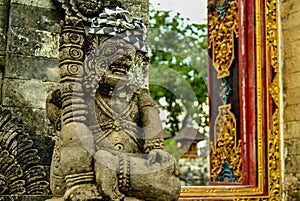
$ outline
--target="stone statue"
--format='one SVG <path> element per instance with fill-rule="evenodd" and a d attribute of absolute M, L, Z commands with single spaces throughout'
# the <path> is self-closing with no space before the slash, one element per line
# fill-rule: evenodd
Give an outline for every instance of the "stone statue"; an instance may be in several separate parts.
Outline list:
<path fill-rule="evenodd" d="M 59 60 L 60 64 L 61 88 L 49 94 L 47 101 L 47 113 L 50 120 L 60 132 L 56 143 L 51 165 L 50 186 L 55 200 L 154 200 L 169 201 L 178 199 L 180 192 L 180 184 L 176 162 L 172 155 L 164 150 L 163 131 L 156 103 L 151 97 L 147 88 L 148 59 L 146 40 L 146 29 L 144 24 L 133 16 L 130 12 L 115 5 L 105 7 L 94 14 L 84 8 L 82 1 L 73 1 L 62 26 Z M 74 5 L 81 9 L 76 14 Z M 62 0 L 62 5 L 69 5 Z M 71 15 L 72 8 L 75 15 Z"/>

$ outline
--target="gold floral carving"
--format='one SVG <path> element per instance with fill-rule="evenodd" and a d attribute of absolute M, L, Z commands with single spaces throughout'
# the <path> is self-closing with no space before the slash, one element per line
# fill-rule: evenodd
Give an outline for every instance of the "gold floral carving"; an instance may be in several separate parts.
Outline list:
<path fill-rule="evenodd" d="M 241 158 L 241 148 L 240 139 L 237 143 L 236 134 L 236 119 L 234 115 L 230 110 L 232 105 L 228 104 L 226 105 L 219 106 L 219 113 L 216 118 L 215 127 L 215 144 L 212 148 L 211 155 L 211 173 L 212 181 L 215 181 L 217 177 L 221 172 L 224 165 L 226 161 L 229 163 L 229 167 L 232 171 L 235 177 L 237 178 L 238 182 L 241 182 L 242 177 L 241 170 L 242 161 Z"/>
<path fill-rule="evenodd" d="M 270 59 L 270 64 L 267 59 L 267 66 L 271 65 L 273 72 L 274 76 L 271 84 L 269 87 L 269 92 L 272 98 L 275 105 L 273 109 L 272 120 L 272 127 L 269 128 L 268 139 L 268 150 L 269 168 L 268 166 L 269 174 L 269 190 L 270 200 L 282 200 L 281 175 L 281 166 L 280 127 L 280 86 L 279 61 L 278 38 L 278 0 L 267 0 L 265 5 L 266 13 L 266 44 L 267 48 L 266 50 L 266 54 Z"/>
<path fill-rule="evenodd" d="M 271 66 L 272 66 L 275 73 L 278 73 L 278 26 L 277 1 L 275 0 L 267 0 L 265 5 L 266 7 L 266 36 L 267 48 L 269 48 L 271 59 Z"/>
<path fill-rule="evenodd" d="M 279 101 L 280 103 L 279 98 L 280 89 L 279 84 L 279 74 L 277 73 L 275 77 L 274 77 L 270 88 L 269 91 L 272 97 L 274 102 L 276 105 L 276 107 L 279 107 Z"/>
<path fill-rule="evenodd" d="M 269 168 L 268 166 L 269 174 L 269 189 L 270 195 L 273 199 L 271 200 L 281 200 L 281 174 L 280 145 L 280 141 L 279 128 L 280 124 L 279 123 L 280 113 L 278 109 L 277 108 L 272 117 L 272 125 L 273 129 L 269 131 L 268 136 L 269 156 Z"/>
<path fill-rule="evenodd" d="M 238 0 L 232 0 L 228 9 L 226 15 L 224 19 L 221 18 L 216 10 L 213 11 L 208 14 L 208 31 L 209 35 L 208 39 L 209 39 L 208 45 L 210 49 L 212 49 L 213 64 L 215 68 L 218 73 L 218 78 L 224 78 L 230 75 L 230 71 L 229 71 L 235 56 L 234 53 L 234 44 L 235 37 L 238 37 Z"/>

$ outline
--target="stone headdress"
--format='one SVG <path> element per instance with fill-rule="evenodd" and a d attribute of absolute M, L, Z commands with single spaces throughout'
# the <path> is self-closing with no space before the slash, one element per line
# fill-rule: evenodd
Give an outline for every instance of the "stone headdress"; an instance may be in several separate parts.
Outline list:
<path fill-rule="evenodd" d="M 148 49 L 146 41 L 147 37 L 147 31 L 146 27 L 142 22 L 142 21 L 136 18 L 128 11 L 119 7 L 114 7 L 112 8 L 104 8 L 103 12 L 98 15 L 98 16 L 91 19 L 91 25 L 87 28 L 87 32 L 94 35 L 107 36 L 110 38 L 115 37 L 121 38 L 128 42 L 132 45 L 139 51 L 143 53 L 147 61 L 145 64 L 140 64 L 144 66 L 143 73 L 141 69 L 133 69 L 134 72 L 127 73 L 132 77 L 130 84 L 145 85 L 147 79 L 148 63 L 148 57 L 146 56 Z M 100 65 L 95 65 L 97 58 L 97 49 L 89 54 L 85 62 L 85 69 L 87 74 L 86 87 L 94 90 L 96 89 L 105 69 L 101 69 Z"/>
<path fill-rule="evenodd" d="M 143 52 L 147 52 L 146 37 L 147 30 L 145 25 L 138 19 L 133 16 L 130 12 L 119 7 L 112 8 L 114 9 L 105 8 L 103 12 L 97 17 L 93 18 L 91 26 L 88 30 L 89 34 L 107 35 L 112 36 L 116 36 L 120 37 L 126 41 L 133 45 L 139 50 Z"/>

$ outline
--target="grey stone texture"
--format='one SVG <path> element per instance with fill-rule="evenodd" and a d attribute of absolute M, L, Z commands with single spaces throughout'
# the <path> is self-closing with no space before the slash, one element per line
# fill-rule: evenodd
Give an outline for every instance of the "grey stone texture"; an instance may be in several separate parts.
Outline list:
<path fill-rule="evenodd" d="M 58 23 L 63 16 L 59 9 L 55 9 L 53 10 L 45 8 L 35 7 L 28 5 L 12 4 L 10 10 L 11 8 L 10 15 L 10 19 L 9 19 L 11 27 L 18 27 L 31 29 L 36 30 L 40 30 L 47 31 L 53 33 L 59 33 L 60 31 L 60 26 Z"/>
<path fill-rule="evenodd" d="M 23 109 L 25 105 L 34 109 L 45 109 L 45 105 L 47 94 L 58 87 L 58 83 L 54 82 L 44 82 L 40 80 L 35 80 L 33 79 L 29 80 L 13 79 L 5 78 L 3 84 L 3 106 L 10 107 L 23 107 Z"/>
<path fill-rule="evenodd" d="M 9 7 L 8 0 L 0 0 L 0 56 L 3 55 L 5 55 L 6 43 L 6 34 L 8 22 L 8 13 Z"/>
<path fill-rule="evenodd" d="M 0 98 L 2 107 L 10 110 L 23 123 L 25 131 L 30 135 L 34 148 L 38 150 L 38 154 L 40 158 L 40 164 L 44 166 L 47 180 L 49 181 L 50 164 L 54 145 L 55 132 L 46 116 L 45 107 L 46 99 L 48 92 L 56 89 L 59 85 L 58 51 L 60 26 L 59 24 L 63 14 L 56 8 L 51 0 L 21 1 L 16 1 L 0 0 L 0 76 L 1 80 L 0 85 Z M 37 200 L 45 200 L 49 198 L 44 196 L 23 196 L 21 197 L 0 197 L 0 200 L 14 200 L 18 201 Z"/>
<path fill-rule="evenodd" d="M 292 201 L 299 200 L 300 196 L 300 149 L 299 145 L 300 135 L 300 117 L 299 113 L 300 107 L 300 101 L 299 96 L 300 84 L 299 80 L 300 76 L 300 67 L 299 65 L 300 59 L 299 55 L 300 51 L 300 36 L 299 31 L 300 23 L 299 19 L 300 15 L 300 1 L 296 0 L 281 0 L 281 10 L 280 15 L 282 23 L 282 29 L 283 51 L 282 50 L 284 64 L 282 69 L 283 75 L 283 86 L 285 97 L 284 120 L 284 127 L 285 163 L 285 171 L 284 186 L 285 200 Z"/>
<path fill-rule="evenodd" d="M 30 6 L 34 7 L 50 9 L 57 9 L 57 7 L 55 5 L 53 0 L 11 0 L 12 5 L 13 4 L 17 4 Z"/>
<path fill-rule="evenodd" d="M 17 27 L 10 27 L 8 31 L 8 44 L 7 49 L 8 53 L 13 54 L 18 54 L 27 56 L 44 57 L 53 58 L 57 58 L 58 54 L 57 53 L 59 43 L 58 40 L 59 39 L 58 34 L 41 30 L 37 30 Z"/>
<path fill-rule="evenodd" d="M 5 75 L 6 78 L 11 78 L 16 79 L 27 80 L 34 79 L 44 81 L 57 82 L 58 84 L 59 79 L 59 75 L 58 60 L 55 58 L 37 57 L 18 55 L 20 54 L 8 54 L 7 59 Z"/>
<path fill-rule="evenodd" d="M 0 3 L 0 27 L 7 27 L 7 21 L 8 9 L 8 5 L 1 5 Z"/>
<path fill-rule="evenodd" d="M 0 55 L 5 55 L 6 45 L 6 30 L 5 28 L 1 28 L 0 26 Z"/>
<path fill-rule="evenodd" d="M 19 113 L 27 113 L 27 117 L 21 115 L 25 120 L 34 118 L 37 122 L 31 124 L 49 125 L 44 123 L 48 121 L 45 115 L 45 103 L 48 92 L 58 86 L 59 75 L 58 63 L 57 59 L 58 53 L 60 25 L 59 25 L 62 15 L 54 6 L 53 2 L 49 1 L 11 1 L 10 8 L 8 23 L 4 37 L 7 39 L 7 43 L 0 40 L 0 51 L 5 49 L 5 60 L 1 63 L 5 63 L 5 68 L 3 77 L 2 98 L 2 106 L 12 108 L 19 108 Z M 45 129 L 39 128 L 35 133 L 42 135 L 48 135 L 46 131 L 38 132 Z M 35 118 L 36 111 L 42 112 L 42 118 Z M 6 44 L 1 46 L 2 42 Z M 4 33 L 4 29 L 0 33 Z M 31 110 L 30 114 L 27 112 Z"/>

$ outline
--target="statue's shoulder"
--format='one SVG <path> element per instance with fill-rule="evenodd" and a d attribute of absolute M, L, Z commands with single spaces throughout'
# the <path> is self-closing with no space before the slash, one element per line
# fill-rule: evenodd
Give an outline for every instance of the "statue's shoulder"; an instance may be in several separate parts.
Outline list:
<path fill-rule="evenodd" d="M 157 106 L 159 105 L 151 96 L 149 89 L 145 88 L 140 88 L 136 94 L 137 94 L 138 99 L 138 103 L 140 107 L 150 106 L 151 107 Z"/>

